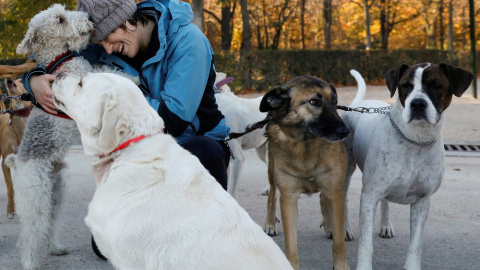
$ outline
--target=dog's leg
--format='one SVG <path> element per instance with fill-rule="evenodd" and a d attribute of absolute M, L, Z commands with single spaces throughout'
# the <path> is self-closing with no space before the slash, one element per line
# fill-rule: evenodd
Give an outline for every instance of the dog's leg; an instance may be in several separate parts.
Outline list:
<path fill-rule="evenodd" d="M 382 199 L 381 202 L 381 229 L 379 235 L 381 237 L 386 238 L 390 238 L 394 237 L 394 232 L 393 227 L 389 219 L 389 207 L 388 202 L 386 199 Z"/>
<path fill-rule="evenodd" d="M 360 217 L 359 221 L 360 227 L 360 235 L 359 242 L 358 255 L 357 270 L 371 270 L 372 268 L 373 245 L 372 241 L 373 233 L 373 228 L 375 213 L 379 200 L 376 195 L 371 193 L 367 193 L 362 191 L 361 197 L 360 208 Z"/>
<path fill-rule="evenodd" d="M 7 189 L 7 195 L 8 199 L 7 204 L 7 218 L 12 220 L 13 216 L 14 218 L 15 212 L 14 189 L 11 174 L 10 168 L 9 167 L 5 165 L 5 157 L 3 157 L 2 160 L 2 164 L 1 164 Z"/>
<path fill-rule="evenodd" d="M 424 229 L 425 224 L 428 216 L 430 205 L 430 197 L 426 197 L 410 206 L 410 242 L 408 250 L 407 257 L 404 269 L 411 270 L 421 270 L 421 255 L 422 251 L 421 249 L 422 237 Z"/>
<path fill-rule="evenodd" d="M 280 191 L 280 207 L 283 226 L 285 234 L 285 251 L 287 259 L 289 260 L 293 268 L 297 270 L 299 269 L 299 259 L 297 247 L 298 219 L 298 206 L 297 202 L 301 192 L 290 193 Z"/>
<path fill-rule="evenodd" d="M 344 219 L 344 186 L 335 186 L 327 190 L 322 190 L 321 195 L 321 204 L 322 212 L 326 228 L 329 227 L 333 238 L 332 252 L 334 261 L 334 269 L 349 269 L 346 252 L 345 242 Z M 324 215 L 324 210 L 328 214 Z"/>
<path fill-rule="evenodd" d="M 351 177 L 356 169 L 356 161 L 354 157 L 353 148 L 353 142 L 346 142 L 353 140 L 354 135 L 352 131 L 346 139 L 345 138 L 346 144 L 346 149 L 348 156 L 346 175 L 344 186 L 345 198 L 344 202 L 345 208 L 344 215 L 345 219 L 344 223 L 345 229 L 345 240 L 350 241 L 354 239 L 353 231 L 352 231 L 349 223 L 348 206 L 348 192 L 351 181 Z"/>
<path fill-rule="evenodd" d="M 21 231 L 18 242 L 21 253 L 21 258 L 24 269 L 39 269 L 39 265 L 40 255 L 43 255 L 42 249 L 47 242 L 49 233 L 52 225 L 50 217 L 52 204 L 51 199 L 52 188 L 51 181 L 48 176 L 51 169 L 50 163 L 46 160 L 42 159 L 23 161 L 17 157 L 16 166 L 17 170 L 15 182 L 17 211 L 21 225 Z"/>
<path fill-rule="evenodd" d="M 65 183 L 64 179 L 68 179 L 67 172 L 66 164 L 62 162 L 53 162 L 52 183 L 52 211 L 51 215 L 52 225 L 50 228 L 48 240 L 49 246 L 49 253 L 53 255 L 64 255 L 68 254 L 67 250 L 63 246 L 58 243 L 56 231 L 57 224 L 57 217 L 60 209 L 62 205 L 63 193 L 64 193 Z"/>
<path fill-rule="evenodd" d="M 269 164 L 268 169 L 268 176 L 270 187 L 270 192 L 268 196 L 267 207 L 267 215 L 263 228 L 266 233 L 271 236 L 277 235 L 276 226 L 276 186 L 274 178 L 275 177 L 274 172 L 273 164 Z"/>
<path fill-rule="evenodd" d="M 230 159 L 229 171 L 228 184 L 227 190 L 229 194 L 233 197 L 234 197 L 238 179 L 240 178 L 241 173 L 245 159 L 241 146 L 238 141 L 232 139 L 229 143 L 230 148 L 234 157 L 233 159 Z"/>
<path fill-rule="evenodd" d="M 268 161 L 268 141 L 267 141 L 260 146 L 256 148 L 256 152 L 258 157 L 267 165 L 267 169 L 269 164 Z M 267 183 L 266 187 L 262 190 L 261 194 L 265 196 L 267 196 L 269 193 L 270 189 L 270 185 Z"/>
<path fill-rule="evenodd" d="M 319 196 L 320 198 L 320 204 L 322 215 L 323 221 L 320 227 L 323 227 L 327 238 L 331 239 L 333 238 L 332 225 L 333 220 L 332 217 L 330 202 L 326 197 L 325 192 L 321 191 Z"/>

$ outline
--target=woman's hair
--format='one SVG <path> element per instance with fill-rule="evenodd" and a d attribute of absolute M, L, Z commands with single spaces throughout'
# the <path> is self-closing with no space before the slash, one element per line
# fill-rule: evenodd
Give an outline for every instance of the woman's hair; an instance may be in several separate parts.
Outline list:
<path fill-rule="evenodd" d="M 154 19 L 149 16 L 144 14 L 143 14 L 137 10 L 132 16 L 132 17 L 127 20 L 130 24 L 135 26 L 138 24 L 136 23 L 141 23 L 143 25 L 147 25 L 148 21 Z M 127 29 L 126 25 L 124 24 L 123 24 L 119 26 L 119 27 L 126 31 Z"/>

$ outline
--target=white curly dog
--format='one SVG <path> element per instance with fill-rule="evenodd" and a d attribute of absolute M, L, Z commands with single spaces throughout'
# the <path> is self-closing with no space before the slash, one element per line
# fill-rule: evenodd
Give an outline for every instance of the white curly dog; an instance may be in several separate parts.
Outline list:
<path fill-rule="evenodd" d="M 239 133 L 244 132 L 247 126 L 265 119 L 267 114 L 259 111 L 260 102 L 264 96 L 257 97 L 252 99 L 237 97 L 226 83 L 222 83 L 227 79 L 227 74 L 220 72 L 216 72 L 216 92 L 215 96 L 219 109 L 225 117 L 226 124 L 230 127 L 231 132 Z M 228 141 L 230 147 L 232 151 L 233 157 L 230 161 L 228 186 L 227 191 L 234 197 L 238 179 L 240 178 L 241 172 L 245 158 L 243 150 L 255 149 L 258 157 L 267 164 L 267 157 L 266 153 L 267 149 L 267 138 L 265 135 L 265 128 L 260 128 L 235 139 Z M 262 192 L 268 194 L 269 184 Z"/>
<path fill-rule="evenodd" d="M 268 269 L 293 269 L 277 244 L 262 231 L 261 227 L 252 220 L 247 213 L 215 180 L 194 156 L 177 144 L 173 137 L 163 133 L 164 123 L 155 110 L 150 107 L 137 86 L 127 79 L 108 73 L 89 73 L 82 78 L 64 72 L 58 76 L 53 85 L 55 105 L 75 120 L 79 128 L 85 154 L 99 156 L 100 160 L 92 163 L 97 186 L 85 222 L 93 234 L 100 249 L 116 269 L 206 269 L 210 270 L 237 269 L 263 270 Z"/>
<path fill-rule="evenodd" d="M 17 211 L 22 228 L 18 243 L 21 253 L 21 258 L 24 269 L 40 269 L 40 257 L 44 254 L 43 250 L 48 246 L 49 253 L 55 255 L 62 255 L 67 254 L 67 250 L 58 243 L 54 231 L 56 218 L 61 204 L 64 185 L 64 180 L 68 178 L 64 158 L 72 143 L 79 141 L 79 134 L 75 122 L 69 119 L 49 114 L 41 109 L 34 107 L 26 125 L 22 142 L 16 156 L 8 157 L 10 166 L 16 169 L 16 178 L 15 183 Z M 86 47 L 93 29 L 93 23 L 89 21 L 87 13 L 65 10 L 64 6 L 56 4 L 48 9 L 40 12 L 31 19 L 28 30 L 23 41 L 17 46 L 17 53 L 22 54 L 33 53 L 38 64 L 53 70 L 51 74 L 56 74 L 61 70 L 65 70 L 80 76 L 95 69 L 83 57 L 67 57 L 69 61 L 65 62 L 59 62 L 55 59 L 66 57 L 70 51 L 79 51 Z M 108 70 L 114 72 L 113 69 L 99 68 L 98 72 Z"/>

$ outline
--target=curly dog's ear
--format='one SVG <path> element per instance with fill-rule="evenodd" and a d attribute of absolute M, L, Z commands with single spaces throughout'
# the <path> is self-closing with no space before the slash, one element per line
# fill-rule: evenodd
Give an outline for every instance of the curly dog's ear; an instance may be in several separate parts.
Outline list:
<path fill-rule="evenodd" d="M 114 150 L 118 145 L 122 143 L 124 138 L 127 134 L 129 130 L 128 119 L 124 116 L 115 96 L 110 93 L 102 96 L 102 99 L 104 99 L 104 111 L 99 113 L 103 114 L 102 119 L 101 128 L 98 140 L 98 146 L 100 151 L 104 153 L 108 153 Z"/>
<path fill-rule="evenodd" d="M 37 41 L 38 37 L 35 30 L 33 29 L 29 29 L 25 35 L 25 36 L 21 43 L 17 46 L 16 51 L 17 54 L 28 54 L 33 52 L 35 48 L 35 45 Z"/>

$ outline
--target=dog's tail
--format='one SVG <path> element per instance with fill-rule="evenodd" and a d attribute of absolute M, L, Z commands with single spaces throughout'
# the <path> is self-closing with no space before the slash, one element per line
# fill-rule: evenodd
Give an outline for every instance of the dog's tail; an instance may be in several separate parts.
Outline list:
<path fill-rule="evenodd" d="M 360 73 L 357 71 L 352 69 L 351 71 L 350 69 L 350 74 L 354 77 L 358 85 L 358 90 L 356 95 L 352 103 L 352 104 L 358 102 L 362 100 L 364 100 L 366 91 L 366 85 L 364 80 Z"/>

